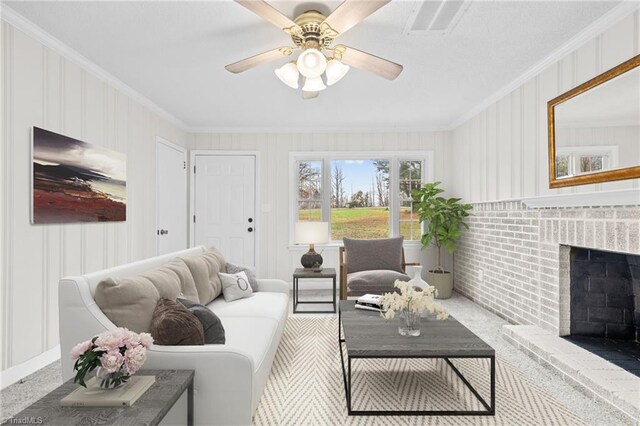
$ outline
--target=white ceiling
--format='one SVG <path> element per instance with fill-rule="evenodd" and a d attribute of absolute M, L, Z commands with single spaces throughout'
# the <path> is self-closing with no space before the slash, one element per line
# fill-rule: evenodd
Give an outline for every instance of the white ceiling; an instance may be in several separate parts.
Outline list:
<path fill-rule="evenodd" d="M 288 61 L 283 59 L 237 75 L 226 72 L 224 65 L 276 47 L 287 45 L 290 40 L 282 31 L 231 1 L 183 2 L 4 2 L 14 10 L 116 77 L 192 128 L 252 130 L 321 129 L 417 129 L 446 128 L 486 98 L 518 77 L 616 5 L 617 1 L 474 1 L 450 34 L 421 36 L 403 34 L 412 12 L 422 2 L 395 0 L 340 37 L 339 42 L 403 64 L 404 72 L 393 82 L 353 68 L 341 82 L 325 90 L 316 100 L 302 100 L 301 93 L 282 84 L 273 73 L 274 68 Z M 341 2 L 273 1 L 272 5 L 291 18 L 308 8 L 328 13 Z"/>

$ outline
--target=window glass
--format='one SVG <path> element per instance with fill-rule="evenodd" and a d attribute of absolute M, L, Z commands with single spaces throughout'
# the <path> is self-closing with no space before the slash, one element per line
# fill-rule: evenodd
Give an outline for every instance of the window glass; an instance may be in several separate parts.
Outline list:
<path fill-rule="evenodd" d="M 344 237 L 361 238 L 384 238 L 389 236 L 389 160 L 358 160 L 332 160 L 330 164 L 331 174 L 331 240 L 340 240 Z"/>
<path fill-rule="evenodd" d="M 569 176 L 570 174 L 569 166 L 570 162 L 570 155 L 556 155 L 556 162 L 555 167 L 556 171 L 556 175 L 558 178 L 563 177 Z"/>
<path fill-rule="evenodd" d="M 322 161 L 297 161 L 298 180 L 297 203 L 297 218 L 301 221 L 321 221 L 322 201 Z"/>
<path fill-rule="evenodd" d="M 421 187 L 422 183 L 422 161 L 410 160 L 401 160 L 399 163 L 399 190 L 400 212 L 399 223 L 400 221 L 400 235 L 407 240 L 420 240 L 421 234 L 421 227 L 416 209 L 413 202 L 412 191 Z"/>

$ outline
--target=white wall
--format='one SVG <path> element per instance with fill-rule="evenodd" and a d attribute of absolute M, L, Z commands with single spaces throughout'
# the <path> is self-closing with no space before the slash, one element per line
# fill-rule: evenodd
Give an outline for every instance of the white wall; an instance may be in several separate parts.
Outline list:
<path fill-rule="evenodd" d="M 260 276 L 278 278 L 291 282 L 293 269 L 300 266 L 299 258 L 309 247 L 289 249 L 290 188 L 289 175 L 289 152 L 320 151 L 434 151 L 434 179 L 443 181 L 443 188 L 449 180 L 450 142 L 448 132 L 399 133 L 281 133 L 211 134 L 213 133 L 191 134 L 189 138 L 189 148 L 196 150 L 239 150 L 260 152 L 260 175 L 258 176 L 261 205 L 270 205 L 270 213 L 262 212 L 261 206 L 257 207 L 256 231 L 259 239 L 257 250 L 258 258 L 258 272 Z M 434 265 L 433 250 L 406 249 L 407 261 L 421 261 L 426 266 Z M 338 252 L 336 248 L 328 248 L 323 252 L 324 266 L 338 267 Z"/>
<path fill-rule="evenodd" d="M 2 329 L 2 371 L 32 358 L 58 345 L 57 283 L 62 276 L 89 272 L 130 261 L 155 255 L 155 137 L 159 136 L 186 147 L 187 134 L 162 119 L 127 96 L 19 30 L 3 21 L 2 28 L 2 139 L 0 163 L 0 206 L 3 226 L 1 236 L 2 262 Z M 33 125 L 127 153 L 127 221 L 123 223 L 34 226 L 30 224 L 30 132 Z"/>
<path fill-rule="evenodd" d="M 640 53 L 640 13 L 636 11 L 562 59 L 552 64 L 533 78 L 503 98 L 458 127 L 453 132 L 453 160 L 452 187 L 455 194 L 473 202 L 501 200 L 556 194 L 640 187 L 639 179 L 558 189 L 549 189 L 548 175 L 547 128 L 547 101 Z"/>

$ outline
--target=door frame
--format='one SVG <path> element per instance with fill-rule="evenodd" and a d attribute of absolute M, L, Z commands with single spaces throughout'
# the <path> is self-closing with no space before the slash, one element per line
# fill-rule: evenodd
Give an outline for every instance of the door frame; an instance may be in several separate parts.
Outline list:
<path fill-rule="evenodd" d="M 196 157 L 214 156 L 218 157 L 229 156 L 239 156 L 254 157 L 254 221 L 259 226 L 254 226 L 254 257 L 256 270 L 259 274 L 259 247 L 262 223 L 261 220 L 261 194 L 258 185 L 261 169 L 260 152 L 249 150 L 190 150 L 189 179 L 189 197 L 190 195 L 188 220 L 189 224 L 189 247 L 195 247 L 195 225 L 192 218 L 195 214 L 195 176 L 194 169 L 196 161 Z"/>
<path fill-rule="evenodd" d="M 156 191 L 155 206 L 156 213 L 155 216 L 156 242 L 155 241 L 156 255 L 159 253 L 159 237 L 158 233 L 159 225 L 159 171 L 158 163 L 159 155 L 159 144 L 177 150 L 183 154 L 183 160 L 187 168 L 189 167 L 188 160 L 188 149 L 171 142 L 163 137 L 156 136 L 155 153 L 155 163 L 156 169 L 155 174 L 156 184 L 155 193 Z M 189 206 L 187 202 L 185 206 L 188 220 L 189 214 Z M 187 227 L 187 246 L 189 246 L 189 227 Z M 187 187 L 185 189 L 186 192 L 190 191 L 188 187 L 189 181 L 187 176 L 186 183 Z"/>

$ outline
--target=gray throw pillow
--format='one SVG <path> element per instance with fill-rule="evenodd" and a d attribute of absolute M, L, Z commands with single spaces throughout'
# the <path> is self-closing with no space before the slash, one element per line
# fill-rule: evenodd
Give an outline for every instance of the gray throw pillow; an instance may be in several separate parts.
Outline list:
<path fill-rule="evenodd" d="M 253 267 L 249 267 L 234 265 L 226 262 L 226 272 L 230 274 L 235 274 L 241 272 L 245 272 L 248 279 L 253 292 L 258 292 L 258 286 L 256 276 L 256 269 Z"/>
<path fill-rule="evenodd" d="M 202 324 L 204 331 L 204 344 L 224 344 L 226 340 L 224 328 L 218 316 L 206 307 L 202 305 L 183 298 L 178 298 L 177 301 L 179 302 L 195 315 Z"/>
<path fill-rule="evenodd" d="M 403 244 L 403 237 L 395 237 L 397 238 L 375 239 L 361 239 L 345 238 L 343 239 L 346 255 L 347 273 L 371 270 L 391 270 L 399 272 L 404 272 L 402 268 Z"/>
<path fill-rule="evenodd" d="M 236 274 L 219 273 L 220 280 L 222 284 L 222 291 L 225 301 L 228 302 L 252 296 L 253 292 L 245 272 L 240 272 Z"/>

